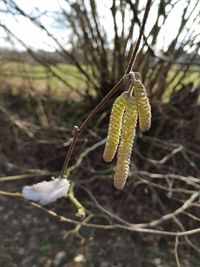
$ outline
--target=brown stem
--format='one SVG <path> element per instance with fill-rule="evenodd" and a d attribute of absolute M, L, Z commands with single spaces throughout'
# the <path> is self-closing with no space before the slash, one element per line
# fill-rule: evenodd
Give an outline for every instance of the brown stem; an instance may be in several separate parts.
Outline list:
<path fill-rule="evenodd" d="M 69 161 L 73 152 L 78 136 L 79 132 L 79 130 L 77 126 L 74 127 L 73 135 L 73 139 L 70 145 L 69 149 L 65 158 L 65 159 L 60 175 L 61 178 L 64 178 L 67 167 L 68 167 Z"/>
<path fill-rule="evenodd" d="M 144 30 L 148 15 L 150 9 L 151 3 L 152 0 L 147 0 L 147 3 L 139 35 L 135 48 L 133 50 L 132 55 L 128 64 L 127 70 L 126 70 L 125 74 L 119 81 L 110 91 L 101 101 L 92 111 L 85 120 L 80 127 L 75 128 L 75 130 L 73 134 L 73 139 L 66 156 L 62 169 L 60 176 L 60 177 L 64 178 L 64 176 L 68 167 L 69 162 L 78 138 L 89 123 L 97 113 L 107 102 L 115 92 L 120 89 L 122 85 L 129 81 L 131 81 L 134 79 L 134 75 L 131 71 L 135 62 L 135 61 L 139 47 Z"/>
<path fill-rule="evenodd" d="M 147 19 L 149 13 L 152 0 L 148 0 L 146 6 L 144 15 L 142 23 L 140 30 L 139 36 L 135 46 L 133 49 L 133 50 L 130 61 L 129 60 L 128 66 L 125 73 L 130 73 L 128 72 L 132 71 L 136 58 L 137 54 L 140 44 L 142 36 L 144 33 L 144 31 Z"/>
<path fill-rule="evenodd" d="M 124 77 L 120 79 L 120 80 L 110 91 L 101 101 L 92 111 L 88 116 L 84 122 L 82 124 L 79 129 L 79 136 L 83 130 L 84 130 L 87 125 L 93 118 L 96 114 L 106 103 L 112 96 L 116 91 L 118 91 L 125 82 L 129 81 L 129 78 L 127 79 L 128 76 L 124 76 Z"/>
<path fill-rule="evenodd" d="M 74 132 L 73 134 L 73 138 L 72 143 L 71 143 L 65 159 L 60 176 L 60 177 L 64 178 L 65 173 L 67 169 L 69 162 L 70 159 L 74 149 L 76 142 L 78 138 L 81 134 L 85 128 L 88 124 L 93 118 L 97 113 L 104 105 L 110 98 L 122 85 L 131 80 L 132 80 L 132 73 L 131 73 L 122 77 L 121 79 L 110 91 L 101 101 L 92 111 L 85 120 L 79 128 L 77 127 Z"/>

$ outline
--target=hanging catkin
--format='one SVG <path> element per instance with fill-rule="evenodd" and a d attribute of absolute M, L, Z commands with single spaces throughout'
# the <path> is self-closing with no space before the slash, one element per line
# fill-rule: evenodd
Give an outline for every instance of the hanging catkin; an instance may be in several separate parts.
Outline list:
<path fill-rule="evenodd" d="M 141 82 L 141 81 L 138 80 L 134 82 L 134 93 L 138 109 L 139 121 L 139 126 L 142 132 L 148 131 L 151 125 L 151 108 L 147 94 L 146 90 L 144 86 Z"/>
<path fill-rule="evenodd" d="M 110 119 L 108 133 L 107 140 L 103 156 L 103 158 L 106 162 L 110 162 L 112 161 L 114 157 L 118 146 L 121 133 L 122 123 L 123 116 L 126 104 L 128 97 L 128 93 L 125 92 L 116 99 L 113 105 L 111 114 Z"/>
<path fill-rule="evenodd" d="M 137 106 L 134 97 L 130 96 L 129 96 L 126 107 L 125 112 L 121 137 L 118 153 L 117 165 L 116 168 L 114 178 L 114 186 L 118 189 L 123 189 L 124 186 L 128 176 L 129 170 L 130 161 L 132 150 L 133 143 L 135 135 L 135 131 L 137 122 Z"/>

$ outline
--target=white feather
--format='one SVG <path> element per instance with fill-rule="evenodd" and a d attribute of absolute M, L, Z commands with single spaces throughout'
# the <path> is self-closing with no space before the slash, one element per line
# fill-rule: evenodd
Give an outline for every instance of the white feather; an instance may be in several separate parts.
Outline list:
<path fill-rule="evenodd" d="M 27 186 L 23 187 L 22 194 L 25 199 L 33 201 L 38 202 L 43 205 L 45 205 L 53 202 L 57 200 L 57 199 L 67 195 L 69 188 L 70 184 L 69 180 L 60 178 L 56 178 L 56 179 L 49 181 L 45 181 L 35 184 L 31 186 Z"/>

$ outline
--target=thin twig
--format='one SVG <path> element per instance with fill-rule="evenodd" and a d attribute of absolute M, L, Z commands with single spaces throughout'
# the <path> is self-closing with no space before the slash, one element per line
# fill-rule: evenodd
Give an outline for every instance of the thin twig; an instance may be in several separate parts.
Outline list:
<path fill-rule="evenodd" d="M 200 228 L 195 228 L 195 229 L 177 232 L 164 231 L 160 230 L 156 230 L 147 228 L 143 228 L 126 225 L 118 224 L 111 224 L 113 225 L 105 224 L 98 224 L 82 222 L 81 225 L 85 227 L 101 229 L 108 230 L 117 229 L 121 229 L 133 232 L 144 233 L 161 235 L 168 236 L 182 237 L 192 235 L 200 234 Z M 37 203 L 31 202 L 29 202 L 32 206 L 37 208 L 47 213 L 47 214 L 56 218 L 60 221 L 76 225 L 80 224 L 80 221 L 74 220 L 68 218 L 58 214 L 44 207 Z M 0 191 L 0 195 L 4 195 L 16 197 L 22 197 L 22 194 L 18 192 L 14 193 L 2 191 Z"/>
<path fill-rule="evenodd" d="M 74 188 L 75 184 L 73 182 L 70 187 L 70 192 L 69 190 L 68 196 L 71 202 L 76 206 L 77 210 L 76 216 L 82 219 L 86 217 L 86 211 L 84 207 L 78 200 L 74 195 Z"/>
<path fill-rule="evenodd" d="M 188 236 L 184 236 L 184 238 L 187 244 L 198 253 L 200 253 L 200 249 L 190 240 Z M 185 231 L 186 230 L 182 223 L 180 221 L 177 217 L 174 217 L 173 219 L 176 224 L 177 224 L 181 231 Z"/>
<path fill-rule="evenodd" d="M 29 178 L 34 178 L 34 177 L 36 178 L 50 176 L 48 177 L 53 176 L 57 176 L 58 174 L 58 172 L 46 172 L 42 173 L 36 173 L 18 175 L 10 176 L 1 177 L 0 179 L 0 183 L 3 182 L 12 181 L 24 179 Z"/>
<path fill-rule="evenodd" d="M 149 12 L 152 0 L 148 0 L 146 6 L 143 20 L 138 39 L 129 62 L 128 65 L 127 69 L 124 75 L 119 81 L 110 91 L 101 101 L 92 111 L 88 116 L 81 126 L 77 129 L 76 134 L 73 135 L 73 140 L 67 153 L 62 169 L 60 176 L 60 177 L 64 177 L 72 154 L 76 143 L 78 138 L 86 127 L 87 127 L 90 122 L 101 108 L 104 106 L 114 93 L 120 89 L 122 85 L 128 81 L 132 80 L 133 76 L 131 72 L 132 68 L 133 68 L 142 37 Z M 130 76 L 126 76 L 129 75 L 130 73 Z"/>
<path fill-rule="evenodd" d="M 69 149 L 65 158 L 65 159 L 60 175 L 60 176 L 62 179 L 65 175 L 66 170 L 68 166 L 69 162 L 70 159 L 76 143 L 76 141 L 78 137 L 78 131 L 79 131 L 77 126 L 74 127 L 73 135 L 73 139 L 71 144 L 70 145 Z"/>
<path fill-rule="evenodd" d="M 142 36 L 143 36 L 146 23 L 150 9 L 151 4 L 152 0 L 148 0 L 146 6 L 144 15 L 142 23 L 140 30 L 139 36 L 135 46 L 132 53 L 131 59 L 128 65 L 127 69 L 125 73 L 130 73 L 128 72 L 132 71 L 137 55 L 138 51 L 141 41 Z"/>
<path fill-rule="evenodd" d="M 178 254 L 178 250 L 179 238 L 180 237 L 176 236 L 175 241 L 175 245 L 174 249 L 175 257 L 177 265 L 177 267 L 181 267 Z"/>
<path fill-rule="evenodd" d="M 76 134 L 73 135 L 73 140 L 70 146 L 65 159 L 60 176 L 60 177 L 64 177 L 70 160 L 72 154 L 76 143 L 78 138 L 84 130 L 89 123 L 94 117 L 102 107 L 103 107 L 116 91 L 120 89 L 122 85 L 128 82 L 132 79 L 132 73 L 131 73 L 124 75 L 120 80 L 110 91 L 101 101 L 92 111 L 85 120 L 80 127 L 76 130 Z"/>
<path fill-rule="evenodd" d="M 105 138 L 101 140 L 90 147 L 85 149 L 83 152 L 83 153 L 80 154 L 78 159 L 75 164 L 71 166 L 68 168 L 66 173 L 65 174 L 68 178 L 71 173 L 72 172 L 79 167 L 84 159 L 89 153 L 93 151 L 100 146 L 104 145 L 106 142 L 106 138 Z"/>
<path fill-rule="evenodd" d="M 21 197 L 22 197 L 22 194 L 19 192 L 9 192 L 1 190 L 0 191 L 0 195 L 8 196 Z"/>
<path fill-rule="evenodd" d="M 176 216 L 183 213 L 185 210 L 192 206 L 194 200 L 199 197 L 200 193 L 200 192 L 196 192 L 186 201 L 185 201 L 183 205 L 179 208 L 173 212 L 165 215 L 160 218 L 160 219 L 152 221 L 152 222 L 141 224 L 136 225 L 134 226 L 141 227 L 156 227 L 154 226 L 159 225 L 163 222 L 165 222 L 165 221 L 175 217 Z"/>
<path fill-rule="evenodd" d="M 71 235 L 76 235 L 82 239 L 83 237 L 79 234 L 81 233 L 79 233 L 82 226 L 82 223 L 86 223 L 90 221 L 93 216 L 91 213 L 90 215 L 89 215 L 81 222 L 75 226 L 75 228 L 69 231 L 64 235 L 63 239 L 65 239 L 65 240 Z"/>

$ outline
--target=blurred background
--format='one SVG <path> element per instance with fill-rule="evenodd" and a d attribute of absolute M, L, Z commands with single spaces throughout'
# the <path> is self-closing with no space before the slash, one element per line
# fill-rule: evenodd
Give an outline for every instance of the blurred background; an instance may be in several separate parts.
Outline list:
<path fill-rule="evenodd" d="M 95 106 L 109 91 L 122 76 L 125 71 L 133 48 L 137 39 L 146 4 L 146 0 L 46 0 L 0 0 L 0 177 L 0 187 L 2 191 L 20 192 L 24 185 L 38 182 L 58 174 L 61 169 L 71 138 L 74 125 L 80 125 Z M 149 132 L 143 134 L 138 130 L 133 152 L 129 178 L 124 190 L 120 192 L 113 188 L 113 172 L 116 162 L 109 164 L 103 162 L 102 157 L 111 107 L 116 95 L 105 105 L 79 139 L 70 163 L 73 167 L 70 175 L 74 182 L 74 194 L 88 211 L 87 221 L 96 225 L 113 226 L 124 222 L 135 223 L 148 223 L 176 210 L 186 202 L 200 187 L 200 110 L 199 101 L 200 79 L 200 15 L 200 0 L 153 0 L 134 70 L 140 72 L 148 92 L 152 107 L 152 126 Z M 171 267 L 175 266 L 192 267 L 199 266 L 199 234 L 179 239 L 178 247 L 179 263 L 174 249 L 175 237 L 132 232 L 118 228 L 108 228 L 78 227 L 60 220 L 16 197 L 11 197 L 0 194 L 0 267 L 59 266 L 142 267 Z M 200 227 L 200 202 L 198 197 L 188 209 L 170 219 L 158 224 L 156 229 L 170 231 L 183 231 Z M 80 220 L 76 216 L 76 207 L 67 199 L 61 199 L 47 208 L 72 220 Z"/>

